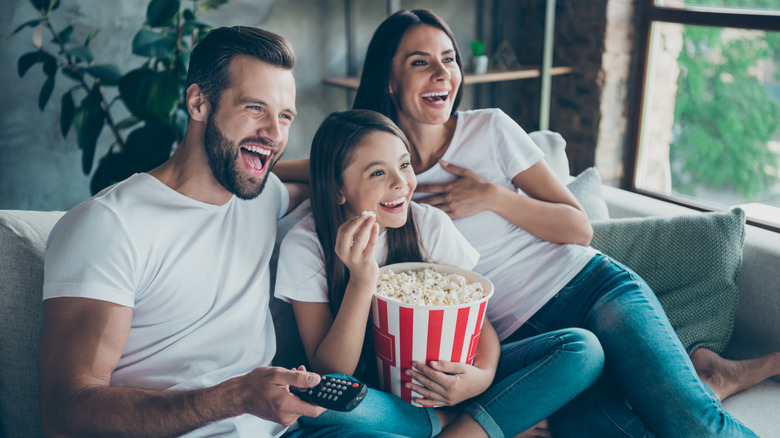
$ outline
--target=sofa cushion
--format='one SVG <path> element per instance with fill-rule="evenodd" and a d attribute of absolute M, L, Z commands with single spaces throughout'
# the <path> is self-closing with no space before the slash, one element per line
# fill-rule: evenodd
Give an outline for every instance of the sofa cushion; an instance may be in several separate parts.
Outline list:
<path fill-rule="evenodd" d="M 0 371 L 0 437 L 23 436 L 41 436 L 41 427 L 39 417 L 39 396 L 38 361 L 42 322 L 43 255 L 49 232 L 64 212 L 45 212 L 0 210 L 0 272 L 2 276 L 0 283 Z"/>
<path fill-rule="evenodd" d="M 596 167 L 590 167 L 583 171 L 567 184 L 568 188 L 584 208 L 590 221 L 592 222 L 605 220 L 609 219 L 609 212 L 602 191 L 602 181 Z"/>
<path fill-rule="evenodd" d="M 699 347 L 706 347 L 718 353 L 724 352 L 731 336 L 738 295 L 736 282 L 742 260 L 742 250 L 745 234 L 745 212 L 737 208 L 729 212 L 703 213 L 670 217 L 657 217 L 616 219 L 594 223 L 593 247 L 623 263 L 637 272 L 656 293 L 680 339 L 689 353 Z"/>

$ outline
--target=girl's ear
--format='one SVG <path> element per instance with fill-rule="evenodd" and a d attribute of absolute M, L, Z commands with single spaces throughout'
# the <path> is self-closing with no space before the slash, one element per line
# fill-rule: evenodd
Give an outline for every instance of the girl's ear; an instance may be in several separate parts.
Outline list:
<path fill-rule="evenodd" d="M 203 122 L 207 121 L 210 110 L 210 105 L 207 98 L 200 88 L 198 84 L 193 84 L 186 90 L 186 102 L 188 111 L 192 119 Z"/>
<path fill-rule="evenodd" d="M 338 205 L 343 205 L 346 203 L 346 199 L 342 193 L 339 189 L 337 201 Z"/>

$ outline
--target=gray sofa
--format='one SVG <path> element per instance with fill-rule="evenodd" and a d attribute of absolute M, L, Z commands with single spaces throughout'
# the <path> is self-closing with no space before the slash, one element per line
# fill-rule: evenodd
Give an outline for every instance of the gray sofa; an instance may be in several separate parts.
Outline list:
<path fill-rule="evenodd" d="M 41 291 L 43 274 L 42 257 L 47 235 L 63 212 L 47 212 L 0 210 L 0 437 L 36 437 L 41 435 L 39 416 L 39 392 L 37 366 L 42 317 Z M 732 336 L 725 353 L 727 357 L 746 358 L 780 349 L 780 235 L 749 226 L 746 230 L 742 262 L 738 279 L 739 299 Z M 727 409 L 765 438 L 780 437 L 780 385 L 779 381 L 768 380 L 749 390 L 733 396 L 723 404 Z M 602 187 L 609 216 L 615 218 L 638 216 L 669 216 L 692 214 L 689 210 L 609 187 Z M 303 357 L 289 309 L 276 300 L 272 305 L 280 348 L 276 362 L 285 365 L 298 362 Z M 281 221 L 280 230 L 284 231 L 306 211 L 303 207 Z"/>

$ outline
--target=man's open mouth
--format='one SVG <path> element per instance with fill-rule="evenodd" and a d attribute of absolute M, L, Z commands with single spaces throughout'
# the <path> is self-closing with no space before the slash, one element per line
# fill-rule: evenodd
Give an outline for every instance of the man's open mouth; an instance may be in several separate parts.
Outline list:
<path fill-rule="evenodd" d="M 263 147 L 254 145 L 241 145 L 241 155 L 244 162 L 251 171 L 255 173 L 263 173 L 274 151 L 272 148 Z"/>

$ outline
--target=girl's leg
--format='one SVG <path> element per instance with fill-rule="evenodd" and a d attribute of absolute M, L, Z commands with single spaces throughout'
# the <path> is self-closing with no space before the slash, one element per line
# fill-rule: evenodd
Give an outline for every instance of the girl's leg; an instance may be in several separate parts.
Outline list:
<path fill-rule="evenodd" d="M 298 422 L 307 429 L 319 429 L 334 426 L 347 426 L 351 429 L 356 431 L 389 433 L 407 437 L 416 437 L 425 438 L 437 436 L 441 431 L 441 425 L 434 409 L 413 406 L 400 398 L 388 393 L 369 387 L 366 397 L 353 411 L 343 412 L 328 410 L 316 418 L 306 417 L 301 417 Z"/>
<path fill-rule="evenodd" d="M 601 373 L 604 359 L 603 352 L 595 336 L 586 330 L 576 328 L 559 330 L 503 345 L 494 384 L 466 408 L 465 412 L 471 415 L 490 437 L 512 437 L 532 427 L 555 412 L 578 394 L 593 384 Z M 448 428 L 444 434 L 452 431 Z"/>
<path fill-rule="evenodd" d="M 596 418 L 607 416 L 608 421 L 619 425 L 631 418 L 632 410 L 654 434 L 660 437 L 699 437 L 704 436 L 753 437 L 757 436 L 723 410 L 718 399 L 701 381 L 656 297 L 643 280 L 635 272 L 599 254 L 554 298 L 532 318 L 531 325 L 543 331 L 559 327 L 575 325 L 591 330 L 599 339 L 605 354 L 604 381 L 582 398 L 590 398 L 590 403 L 582 402 L 580 408 L 592 411 L 587 415 L 578 416 L 577 421 L 590 421 L 587 417 L 592 415 Z M 623 432 L 616 434 L 614 429 L 597 432 L 590 436 L 643 436 L 644 432 L 626 435 L 625 430 L 638 430 L 633 427 L 617 427 Z M 631 411 L 615 396 L 606 391 L 615 387 L 620 396 L 624 397 Z"/>

